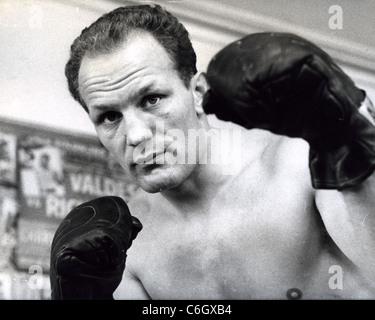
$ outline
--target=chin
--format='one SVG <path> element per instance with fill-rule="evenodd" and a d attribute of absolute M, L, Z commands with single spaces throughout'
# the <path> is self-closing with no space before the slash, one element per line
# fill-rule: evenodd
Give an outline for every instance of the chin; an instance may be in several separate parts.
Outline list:
<path fill-rule="evenodd" d="M 145 192 L 150 193 L 156 193 L 161 192 L 165 190 L 173 189 L 173 188 L 178 186 L 180 184 L 176 183 L 170 183 L 172 182 L 166 183 L 156 182 L 152 183 L 148 182 L 149 183 L 142 182 L 140 183 L 139 184 L 140 188 L 144 190 Z"/>

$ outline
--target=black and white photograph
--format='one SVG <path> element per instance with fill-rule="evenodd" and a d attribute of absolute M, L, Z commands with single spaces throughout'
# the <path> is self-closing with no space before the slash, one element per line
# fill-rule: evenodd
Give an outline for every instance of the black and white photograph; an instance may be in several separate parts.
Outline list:
<path fill-rule="evenodd" d="M 126 306 L 134 316 L 159 315 L 167 317 L 210 315 L 237 316 L 236 302 L 310 300 L 375 300 L 375 2 L 371 0 L 233 0 L 165 0 L 161 1 L 91 0 L 0 0 L 0 253 L 0 300 L 91 300 L 135 302 Z"/>

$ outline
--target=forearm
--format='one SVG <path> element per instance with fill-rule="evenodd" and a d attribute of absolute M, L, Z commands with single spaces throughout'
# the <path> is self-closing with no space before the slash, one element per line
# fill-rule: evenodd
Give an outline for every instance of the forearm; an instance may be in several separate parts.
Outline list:
<path fill-rule="evenodd" d="M 362 271 L 366 273 L 371 279 L 375 280 L 375 196 L 375 172 L 372 175 L 359 185 L 341 191 L 329 190 L 318 190 L 316 198 L 317 205 L 324 223 L 329 234 L 344 254 Z"/>

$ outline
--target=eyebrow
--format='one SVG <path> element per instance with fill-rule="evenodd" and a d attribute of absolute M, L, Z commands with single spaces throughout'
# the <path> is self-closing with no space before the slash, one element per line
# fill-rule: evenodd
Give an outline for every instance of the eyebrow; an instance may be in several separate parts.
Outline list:
<path fill-rule="evenodd" d="M 135 90 L 129 94 L 129 98 L 130 100 L 134 100 L 141 96 L 143 96 L 153 91 L 154 91 L 158 90 L 158 86 L 156 86 L 154 82 L 152 82 Z"/>
<path fill-rule="evenodd" d="M 146 85 L 136 89 L 128 95 L 128 100 L 132 101 L 138 98 L 138 97 L 146 95 L 146 94 L 156 90 L 160 90 L 158 89 L 159 87 L 153 82 L 151 82 L 147 84 Z M 98 103 L 91 107 L 92 110 L 107 109 L 109 109 L 118 106 L 117 100 L 112 102 L 114 103 L 108 102 L 102 104 Z"/>

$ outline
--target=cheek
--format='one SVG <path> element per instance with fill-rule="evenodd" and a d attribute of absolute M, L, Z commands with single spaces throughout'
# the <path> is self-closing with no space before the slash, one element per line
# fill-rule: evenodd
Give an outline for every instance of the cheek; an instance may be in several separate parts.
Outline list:
<path fill-rule="evenodd" d="M 122 154 L 121 150 L 123 150 L 123 144 L 120 140 L 116 135 L 110 136 L 100 133 L 102 132 L 97 131 L 97 134 L 100 141 L 107 150 L 114 156 L 116 160 L 121 161 L 122 159 Z"/>
<path fill-rule="evenodd" d="M 169 128 L 174 129 L 180 129 L 184 131 L 188 129 L 195 128 L 197 120 L 197 118 L 194 106 L 194 102 L 191 96 L 187 95 L 185 98 L 178 101 L 174 103 L 172 107 L 166 115 L 165 120 L 168 124 Z"/>

